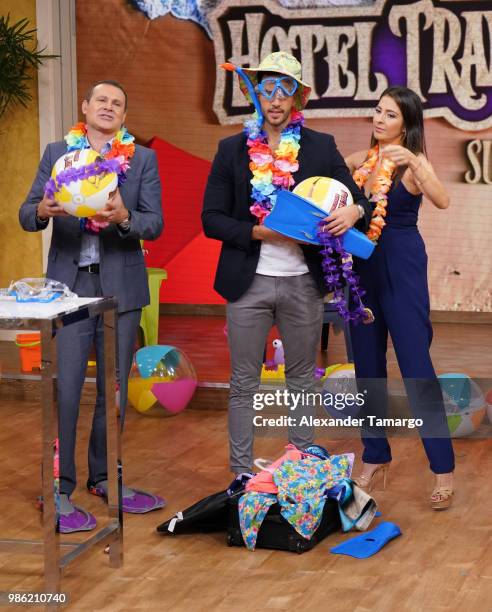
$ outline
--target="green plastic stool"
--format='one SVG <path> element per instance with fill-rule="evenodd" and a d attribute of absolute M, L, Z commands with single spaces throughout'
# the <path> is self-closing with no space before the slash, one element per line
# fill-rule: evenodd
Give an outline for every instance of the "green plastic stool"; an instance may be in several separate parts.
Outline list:
<path fill-rule="evenodd" d="M 167 271 L 160 268 L 147 268 L 150 297 L 150 304 L 143 308 L 140 323 L 143 334 L 143 338 L 144 346 L 156 345 L 158 341 L 159 307 L 159 301 L 160 289 L 162 281 L 167 279 Z"/>

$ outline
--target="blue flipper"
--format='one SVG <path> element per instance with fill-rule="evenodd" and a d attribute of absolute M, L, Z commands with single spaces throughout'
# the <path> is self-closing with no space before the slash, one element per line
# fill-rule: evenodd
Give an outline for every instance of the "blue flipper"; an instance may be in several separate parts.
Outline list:
<path fill-rule="evenodd" d="M 367 558 L 378 552 L 384 545 L 397 536 L 401 535 L 401 530 L 396 524 L 389 522 L 382 522 L 377 527 L 370 531 L 364 533 L 348 540 L 331 549 L 330 552 L 337 554 L 343 554 L 361 559 Z"/>

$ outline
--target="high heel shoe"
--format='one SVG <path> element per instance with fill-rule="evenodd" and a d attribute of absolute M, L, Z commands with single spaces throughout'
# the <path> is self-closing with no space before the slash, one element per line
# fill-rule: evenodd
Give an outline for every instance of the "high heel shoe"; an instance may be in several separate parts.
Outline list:
<path fill-rule="evenodd" d="M 371 475 L 360 474 L 358 477 L 353 479 L 356 484 L 367 492 L 370 493 L 375 487 L 376 481 L 382 478 L 382 490 L 386 489 L 387 478 L 390 464 L 389 462 L 382 464 L 377 465 L 377 466 Z"/>
<path fill-rule="evenodd" d="M 437 510 L 447 509 L 452 505 L 454 492 L 453 489 L 453 483 L 452 478 L 447 480 L 444 484 L 438 484 L 439 476 L 436 476 L 436 484 L 432 492 L 430 499 L 430 504 L 432 509 Z M 448 477 L 448 474 L 444 475 Z M 442 482 L 442 476 L 441 479 Z"/>
<path fill-rule="evenodd" d="M 441 510 L 449 508 L 452 505 L 454 492 L 452 488 L 444 486 L 436 486 L 433 491 L 431 495 L 430 500 L 431 508 L 435 510 Z"/>

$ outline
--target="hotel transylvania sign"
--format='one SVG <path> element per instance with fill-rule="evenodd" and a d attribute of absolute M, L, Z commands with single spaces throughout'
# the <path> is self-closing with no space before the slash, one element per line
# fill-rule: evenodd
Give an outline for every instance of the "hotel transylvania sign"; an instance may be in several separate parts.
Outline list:
<path fill-rule="evenodd" d="M 306 112 L 306 117 L 362 117 L 371 115 L 375 102 L 388 85 L 405 85 L 416 91 L 424 102 L 425 117 L 443 117 L 452 125 L 465 130 L 481 130 L 492 126 L 492 9 L 492 3 L 484 1 L 396 0 L 378 0 L 369 6 L 288 10 L 270 1 L 256 3 L 250 0 L 223 3 L 209 16 L 217 63 L 230 62 L 246 67 L 259 65 L 260 58 L 273 51 L 284 50 L 295 55 L 303 64 L 303 79 L 314 86 Z M 231 73 L 220 70 L 217 76 L 214 109 L 221 123 L 240 123 L 250 111 Z"/>

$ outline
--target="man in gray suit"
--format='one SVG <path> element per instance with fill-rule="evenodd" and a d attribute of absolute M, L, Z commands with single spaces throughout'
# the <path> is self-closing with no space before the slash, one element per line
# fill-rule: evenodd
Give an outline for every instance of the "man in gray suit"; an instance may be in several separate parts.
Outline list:
<path fill-rule="evenodd" d="M 49 144 L 46 149 L 30 192 L 20 210 L 20 222 L 25 231 L 42 231 L 53 217 L 53 230 L 48 259 L 47 277 L 64 283 L 80 297 L 115 296 L 118 301 L 118 344 L 117 357 L 121 423 L 123 424 L 127 399 L 127 385 L 142 307 L 148 304 L 150 299 L 144 259 L 140 244 L 140 239 L 155 240 L 162 232 L 161 190 L 155 153 L 137 144 L 134 149 L 128 134 L 124 141 L 130 144 L 129 168 L 124 173 L 124 180 L 101 212 L 88 223 L 68 214 L 55 200 L 45 193 L 45 187 L 55 163 L 67 150 L 67 142 L 73 146 L 73 139 Z M 75 450 L 76 430 L 81 392 L 91 347 L 95 344 L 97 363 L 97 395 L 88 454 L 89 474 L 87 485 L 92 494 L 107 497 L 106 424 L 104 398 L 102 323 L 100 317 L 75 324 L 61 330 L 57 336 L 60 458 L 60 531 L 64 533 L 94 529 L 96 522 L 93 515 L 72 503 L 71 496 L 76 486 Z M 110 152 L 114 141 L 118 142 L 126 115 L 127 95 L 121 85 L 114 81 L 101 81 L 91 87 L 82 104 L 85 126 L 75 148 L 92 148 L 103 156 Z M 164 506 L 164 501 L 161 497 L 123 486 L 123 509 L 128 512 L 142 513 Z"/>

